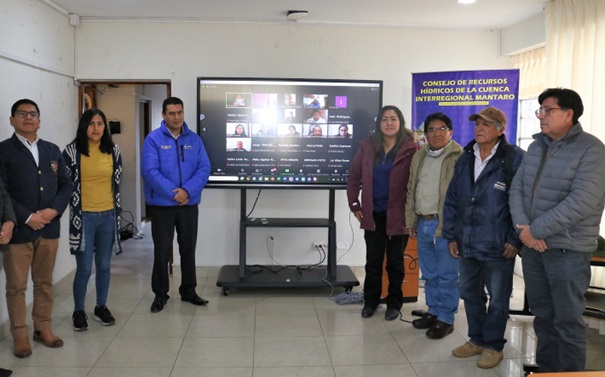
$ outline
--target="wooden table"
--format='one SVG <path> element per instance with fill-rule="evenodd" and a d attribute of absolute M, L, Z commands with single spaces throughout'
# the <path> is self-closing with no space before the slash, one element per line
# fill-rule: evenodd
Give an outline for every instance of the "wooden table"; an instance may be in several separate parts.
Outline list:
<path fill-rule="evenodd" d="M 542 373 L 536 374 L 536 377 L 591 377 L 605 377 L 605 371 L 594 371 L 592 372 L 570 372 L 548 373 Z"/>

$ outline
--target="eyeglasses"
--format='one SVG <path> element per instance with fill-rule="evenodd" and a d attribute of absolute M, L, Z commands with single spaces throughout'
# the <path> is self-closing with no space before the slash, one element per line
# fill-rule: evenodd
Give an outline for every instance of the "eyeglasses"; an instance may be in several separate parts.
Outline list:
<path fill-rule="evenodd" d="M 540 107 L 539 109 L 535 110 L 535 113 L 536 117 L 539 117 L 541 113 L 542 114 L 546 116 L 547 116 L 554 110 L 563 110 L 560 108 L 554 108 Z"/>
<path fill-rule="evenodd" d="M 449 128 L 445 126 L 442 126 L 438 128 L 428 128 L 427 130 L 427 134 L 432 134 L 438 131 L 441 132 L 445 132 L 449 130 Z"/>
<path fill-rule="evenodd" d="M 28 112 L 26 111 L 21 111 L 23 110 L 15 112 L 15 117 L 20 118 L 25 118 L 29 115 L 32 119 L 38 119 L 39 117 L 39 113 L 35 111 Z"/>

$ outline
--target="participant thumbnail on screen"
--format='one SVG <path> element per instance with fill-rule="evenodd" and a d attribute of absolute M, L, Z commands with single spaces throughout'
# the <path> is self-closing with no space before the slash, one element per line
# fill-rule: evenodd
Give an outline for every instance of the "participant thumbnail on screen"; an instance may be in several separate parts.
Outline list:
<path fill-rule="evenodd" d="M 262 108 L 273 108 L 277 107 L 277 93 L 254 93 L 253 96 L 253 104 L 252 102 L 253 107 Z"/>
<path fill-rule="evenodd" d="M 305 116 L 306 118 L 305 123 L 314 124 L 323 123 L 327 123 L 327 118 L 328 114 L 327 110 L 313 109 L 306 109 L 305 112 Z"/>
<path fill-rule="evenodd" d="M 278 125 L 278 136 L 283 137 L 299 137 L 301 136 L 302 128 L 302 124 L 297 124 L 283 123 Z"/>
<path fill-rule="evenodd" d="M 296 94 L 292 93 L 287 93 L 285 94 L 284 95 L 284 106 L 289 107 L 296 106 Z"/>
<path fill-rule="evenodd" d="M 252 93 L 231 93 L 227 92 L 226 95 L 226 107 L 251 107 L 252 103 Z"/>
<path fill-rule="evenodd" d="M 295 121 L 296 117 L 296 109 L 285 109 L 284 112 L 284 121 L 289 122 Z"/>
<path fill-rule="evenodd" d="M 340 124 L 329 124 L 328 128 L 329 137 L 331 138 L 352 139 L 353 135 L 353 124 L 342 123 Z"/>
<path fill-rule="evenodd" d="M 303 94 L 303 107 L 307 108 L 324 109 L 328 108 L 328 94 Z"/>
<path fill-rule="evenodd" d="M 250 138 L 227 138 L 226 140 L 227 152 L 247 152 L 251 151 L 251 142 Z"/>
<path fill-rule="evenodd" d="M 305 124 L 305 129 L 304 133 L 306 137 L 317 138 L 325 138 L 326 133 L 325 129 L 327 125 L 323 124 L 307 124 L 306 126 Z"/>
<path fill-rule="evenodd" d="M 227 123 L 226 126 L 226 133 L 228 137 L 248 137 L 250 133 L 249 132 L 249 124 L 247 123 Z"/>
<path fill-rule="evenodd" d="M 342 96 L 337 96 L 333 97 L 335 98 L 334 108 L 345 109 L 347 108 L 347 96 L 344 96 L 340 95 Z"/>
<path fill-rule="evenodd" d="M 277 123 L 277 110 L 268 108 L 252 108 L 252 118 L 253 122 L 258 123 L 269 123 L 273 124 Z"/>
<path fill-rule="evenodd" d="M 253 136 L 258 137 L 272 137 L 276 136 L 275 127 L 273 124 L 261 123 L 254 123 L 252 126 L 253 132 Z"/>

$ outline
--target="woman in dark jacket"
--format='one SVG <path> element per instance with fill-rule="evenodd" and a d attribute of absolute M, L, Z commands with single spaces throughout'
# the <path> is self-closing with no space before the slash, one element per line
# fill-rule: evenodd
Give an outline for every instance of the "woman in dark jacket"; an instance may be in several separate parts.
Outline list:
<path fill-rule="evenodd" d="M 408 237 L 405 225 L 405 208 L 411 161 L 418 148 L 410 131 L 405 128 L 405 122 L 401 112 L 396 106 L 386 106 L 381 109 L 376 121 L 376 129 L 372 136 L 362 142 L 359 150 L 353 160 L 347 182 L 347 192 L 349 207 L 359 221 L 361 228 L 365 230 L 366 256 L 364 291 L 364 305 L 361 315 L 365 318 L 372 317 L 379 303 L 382 287 L 382 269 L 385 252 L 387 257 L 386 269 L 389 281 L 385 319 L 393 320 L 398 317 L 403 301 L 402 285 L 404 276 L 403 252 L 407 244 Z M 362 191 L 360 203 L 359 198 L 360 189 Z"/>

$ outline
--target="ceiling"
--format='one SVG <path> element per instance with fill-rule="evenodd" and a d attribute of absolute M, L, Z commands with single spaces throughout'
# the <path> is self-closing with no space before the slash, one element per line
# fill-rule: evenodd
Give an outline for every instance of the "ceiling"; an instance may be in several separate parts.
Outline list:
<path fill-rule="evenodd" d="M 333 24 L 337 25 L 402 26 L 437 28 L 480 29 L 502 29 L 542 12 L 544 5 L 551 0 L 477 0 L 476 4 L 464 5 L 458 4 L 456 0 L 275 0 L 83 0 L 39 0 L 66 14 L 73 13 L 79 15 L 81 20 L 139 20 L 223 22 L 266 23 Z M 288 21 L 285 16 L 288 10 L 308 10 L 308 16 L 299 21 Z"/>

